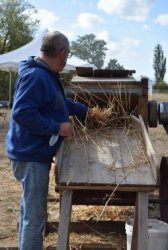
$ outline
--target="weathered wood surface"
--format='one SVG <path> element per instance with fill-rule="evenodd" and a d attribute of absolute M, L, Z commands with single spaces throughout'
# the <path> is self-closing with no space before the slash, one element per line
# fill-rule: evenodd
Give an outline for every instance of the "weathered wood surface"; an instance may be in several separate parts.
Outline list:
<path fill-rule="evenodd" d="M 118 250 L 118 247 L 112 244 L 105 243 L 103 244 L 104 243 L 99 244 L 93 243 L 83 243 L 79 244 L 73 244 L 73 249 L 78 249 L 80 244 L 80 249 L 83 250 L 99 250 L 97 249 L 104 250 Z M 18 250 L 18 248 L 17 244 L 13 245 L 9 244 L 3 244 L 5 245 L 0 246 L 0 250 Z M 48 246 L 44 249 L 49 250 L 53 250 L 57 249 L 57 245 L 56 244 L 54 245 Z M 121 250 L 123 249 L 123 250 L 126 248 L 122 248 Z"/>
<path fill-rule="evenodd" d="M 137 82 L 133 77 L 117 78 L 113 78 L 93 77 L 84 77 L 74 76 L 71 82 L 71 83 L 65 85 L 65 91 L 67 95 L 74 93 L 81 93 L 81 91 L 85 93 L 96 93 L 96 95 L 101 93 L 108 93 L 115 94 L 119 92 L 125 94 L 137 94 L 135 95 L 140 96 L 142 95 L 144 91 L 141 82 Z"/>
<path fill-rule="evenodd" d="M 58 181 L 60 185 L 70 186 L 74 185 L 83 186 L 87 185 L 96 186 L 118 185 L 123 186 L 127 185 L 136 186 L 157 186 L 157 174 L 158 166 L 156 161 L 151 159 L 150 155 L 154 155 L 153 148 L 149 147 L 150 140 L 146 131 L 144 133 L 145 126 L 141 124 L 143 121 L 139 121 L 137 126 L 133 127 L 129 130 L 121 128 L 108 128 L 98 132 L 93 130 L 90 134 L 90 138 L 87 140 L 79 136 L 73 141 L 64 143 L 64 148 L 59 160 L 59 165 Z"/>
<path fill-rule="evenodd" d="M 80 137 L 76 137 L 76 141 L 72 142 L 68 142 L 64 144 L 64 149 L 62 154 L 61 161 L 59 159 L 59 173 L 58 180 L 60 184 L 69 185 L 77 184 L 78 185 L 117 185 L 156 185 L 156 172 L 153 173 L 158 167 L 154 161 L 150 162 L 141 136 L 141 131 L 137 131 L 138 126 L 136 129 L 132 129 L 128 131 L 121 128 L 110 128 L 98 133 L 92 130 L 92 137 L 87 141 L 83 141 Z M 143 132 L 144 137 L 148 135 Z M 149 141 L 148 137 L 147 141 Z"/>
<path fill-rule="evenodd" d="M 132 241 L 131 246 L 131 250 L 148 250 L 148 193 L 146 192 L 138 192 L 137 195 L 136 199 L 135 216 L 133 228 Z"/>
<path fill-rule="evenodd" d="M 63 183 L 64 184 L 59 185 L 59 192 L 65 190 L 84 190 L 93 191 L 94 190 L 98 191 L 99 189 L 100 193 L 102 191 L 106 191 L 117 192 L 115 191 L 128 192 L 126 191 L 131 192 L 153 192 L 160 187 L 156 186 L 157 185 L 113 185 L 115 184 L 109 185 L 102 185 L 104 184 L 98 185 L 84 185 L 74 184 L 67 185 Z M 56 188 L 58 187 L 57 185 Z"/>
<path fill-rule="evenodd" d="M 12 244 L 8 243 L 1 243 L 0 246 L 0 250 L 18 250 L 18 248 L 17 243 L 10 243 Z"/>
<path fill-rule="evenodd" d="M 86 244 L 88 243 L 82 243 L 84 244 L 73 244 L 73 248 L 71 249 L 79 249 L 79 245 L 80 245 L 80 250 L 118 250 L 118 247 L 117 247 L 113 244 L 104 243 L 103 245 L 103 243 L 99 244 L 90 243 Z M 46 250 L 54 250 L 58 248 L 56 247 L 54 247 L 50 246 L 52 247 L 48 246 Z M 124 250 L 124 248 L 121 248 L 121 250 Z"/>
<path fill-rule="evenodd" d="M 147 155 L 150 162 L 150 166 L 151 164 L 153 174 L 156 181 L 159 182 L 159 164 L 157 159 L 156 156 L 155 152 L 149 137 L 146 129 L 142 118 L 140 114 L 139 117 L 141 123 L 142 129 L 142 138 L 144 142 L 144 146 L 146 150 Z"/>
<path fill-rule="evenodd" d="M 96 235 L 111 233 L 118 233 L 124 235 L 125 235 L 125 221 L 104 221 L 86 220 L 82 220 L 80 221 L 72 221 L 70 224 L 70 232 L 74 232 L 79 234 L 83 233 L 92 234 L 94 233 Z M 50 233 L 52 233 L 57 232 L 59 224 L 59 222 L 54 221 L 56 222 L 50 221 L 52 222 L 47 222 L 46 226 L 45 235 L 47 235 Z"/>
<path fill-rule="evenodd" d="M 162 157 L 160 168 L 160 183 L 159 192 L 160 200 L 163 202 L 160 205 L 160 212 L 161 220 L 167 223 L 168 223 L 168 191 L 167 193 L 168 185 L 168 157 L 164 157 L 166 156 Z"/>
<path fill-rule="evenodd" d="M 100 83 L 98 82 L 103 83 L 101 82 L 106 83 L 119 83 L 123 82 L 121 83 L 126 83 L 131 84 L 132 82 L 137 84 L 138 86 L 138 82 L 137 82 L 134 77 L 114 77 L 116 78 L 108 77 L 110 78 L 106 77 L 88 77 L 74 76 L 71 81 L 73 83 L 88 83 L 86 82 L 93 83 Z"/>
<path fill-rule="evenodd" d="M 67 190 L 62 193 L 61 205 L 60 218 L 60 219 L 58 231 L 58 235 L 57 250 L 61 250 L 68 249 L 69 241 L 69 231 L 71 215 L 72 203 L 72 195 L 73 191 L 72 191 Z"/>

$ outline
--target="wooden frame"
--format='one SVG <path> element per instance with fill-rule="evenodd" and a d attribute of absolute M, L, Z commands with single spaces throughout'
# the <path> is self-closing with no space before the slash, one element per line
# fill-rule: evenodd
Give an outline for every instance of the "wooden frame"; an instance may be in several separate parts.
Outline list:
<path fill-rule="evenodd" d="M 156 159 L 155 153 L 151 143 L 143 120 L 141 114 L 138 118 L 131 115 L 132 123 L 137 127 L 138 127 L 143 139 L 144 145 L 149 161 L 151 165 L 151 169 L 154 180 L 155 180 L 153 185 L 144 185 L 146 186 L 138 185 L 129 185 L 125 186 L 120 185 L 117 187 L 113 185 L 109 186 L 110 185 L 86 185 L 82 186 L 76 185 L 72 185 L 69 183 L 66 185 L 57 182 L 62 197 L 61 208 L 61 215 L 59 228 L 59 233 L 58 246 L 62 247 L 57 249 L 65 250 L 68 249 L 69 235 L 69 228 L 71 207 L 73 203 L 72 202 L 73 193 L 79 190 L 89 190 L 92 194 L 93 190 L 101 192 L 105 191 L 114 191 L 116 187 L 117 192 L 121 192 L 125 191 L 132 192 L 136 192 L 135 216 L 133 230 L 131 250 L 148 250 L 148 192 L 154 191 L 158 186 L 158 180 L 157 176 L 159 167 L 158 166 L 158 162 Z M 64 156 L 64 145 L 61 146 L 58 156 L 57 165 L 57 181 L 59 181 L 59 175 L 61 171 L 62 160 Z M 66 225 L 66 229 L 63 231 L 63 224 Z M 63 248 L 63 243 L 59 243 L 65 241 L 66 243 Z M 67 191 L 68 197 L 63 193 Z M 64 231 L 66 233 L 61 233 Z"/>
<path fill-rule="evenodd" d="M 90 91 L 101 96 L 101 90 L 96 89 L 97 83 L 102 83 L 105 92 L 116 93 L 119 84 L 123 93 L 129 93 L 135 98 L 137 105 L 137 111 L 138 117 L 131 116 L 132 123 L 138 128 L 142 138 L 144 148 L 146 152 L 150 167 L 151 175 L 153 179 L 150 183 L 146 182 L 142 183 L 127 184 L 127 183 L 120 185 L 120 183 L 106 183 L 100 182 L 96 183 L 81 183 L 69 181 L 62 181 L 60 177 L 63 171 L 68 174 L 70 173 L 63 170 L 64 150 L 65 145 L 63 144 L 60 149 L 57 158 L 57 170 L 56 179 L 57 189 L 59 190 L 62 197 L 61 208 L 61 216 L 64 216 L 66 221 L 62 218 L 60 219 L 59 242 L 64 240 L 67 242 L 61 250 L 65 250 L 68 249 L 69 219 L 71 208 L 70 208 L 73 204 L 73 194 L 78 193 L 79 190 L 83 191 L 85 190 L 91 195 L 93 191 L 98 193 L 109 192 L 113 192 L 117 190 L 118 193 L 123 192 L 136 193 L 135 214 L 132 239 L 131 250 L 148 250 L 148 192 L 152 192 L 158 188 L 159 181 L 158 176 L 158 172 L 159 166 L 147 131 L 148 119 L 148 79 L 143 79 L 139 82 L 134 79 L 133 77 L 109 79 L 106 78 L 82 77 L 75 76 L 72 80 L 73 85 L 71 84 L 65 86 L 66 93 L 71 97 L 75 93 L 80 93 L 80 87 L 82 86 L 86 92 Z M 62 223 L 65 223 L 66 227 L 66 235 L 61 234 Z M 67 213 L 65 216 L 65 206 L 69 207 Z M 68 197 L 63 193 L 67 191 Z M 89 199 L 87 199 L 87 204 L 89 204 Z M 69 170 L 68 164 L 66 170 Z M 120 149 L 124 152 L 124 148 Z M 83 197 L 83 202 L 86 197 Z"/>
<path fill-rule="evenodd" d="M 135 128 L 137 128 L 141 136 L 143 142 L 143 146 L 147 155 L 148 160 L 151 168 L 143 168 L 143 163 L 130 175 L 130 169 L 126 167 L 125 173 L 129 172 L 126 180 L 123 176 L 123 181 L 120 177 L 117 179 L 117 174 L 122 175 L 120 168 L 115 171 L 116 176 L 114 177 L 113 170 L 103 170 L 104 166 L 106 169 L 106 165 L 101 165 L 91 166 L 93 168 L 92 171 L 97 171 L 103 173 L 103 176 L 98 176 L 98 180 L 94 179 L 97 177 L 92 177 L 92 172 L 90 172 L 91 176 L 89 178 L 87 170 L 90 166 L 88 164 L 86 169 L 81 170 L 84 163 L 83 159 L 81 165 L 80 155 L 75 156 L 75 162 L 71 161 L 72 156 L 63 160 L 64 154 L 64 145 L 62 145 L 59 151 L 57 158 L 57 170 L 56 177 L 57 175 L 56 183 L 61 186 L 62 189 L 85 189 L 109 190 L 113 190 L 118 184 L 117 190 L 135 191 L 139 190 L 144 191 L 151 191 L 155 189 L 158 184 L 158 173 L 159 165 L 155 155 L 155 153 L 149 138 L 145 125 L 141 116 L 138 118 L 132 116 L 132 122 Z M 123 140 L 118 141 L 117 139 L 116 143 L 121 143 L 120 147 L 125 147 L 123 144 Z M 121 153 L 127 155 L 127 149 L 123 148 Z M 68 154 L 75 154 L 74 146 Z M 118 155 L 118 149 L 113 148 Z M 80 169 L 80 173 L 78 174 L 78 170 L 76 169 Z M 119 155 L 119 160 L 120 162 L 120 157 L 124 157 Z M 73 164 L 77 164 L 76 168 Z M 146 176 L 143 176 L 143 172 L 144 172 Z M 81 182 L 80 179 L 81 174 L 82 176 Z M 112 139 L 115 140 L 114 136 Z M 141 180 L 141 175 L 143 177 Z M 79 151 L 76 152 L 79 154 Z M 115 182 L 116 179 L 118 182 Z M 106 155 L 102 157 L 106 157 Z M 93 156 L 91 159 L 95 157 Z M 66 164 L 70 164 L 69 166 Z"/>

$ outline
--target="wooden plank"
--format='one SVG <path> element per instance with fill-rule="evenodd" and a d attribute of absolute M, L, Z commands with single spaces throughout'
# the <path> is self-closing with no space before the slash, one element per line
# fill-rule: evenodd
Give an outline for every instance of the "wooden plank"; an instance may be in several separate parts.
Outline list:
<path fill-rule="evenodd" d="M 71 201 L 74 201 L 74 199 L 83 198 L 90 198 L 95 199 L 93 198 L 109 199 L 107 198 L 111 195 L 111 191 L 95 190 L 96 191 L 92 190 L 93 191 L 87 190 L 77 190 L 73 192 L 73 200 Z M 116 191 L 115 193 L 115 197 L 113 198 L 122 198 L 120 199 L 128 198 L 130 199 L 131 198 L 135 199 L 136 197 L 136 192 L 129 192 L 123 191 L 125 192 L 120 192 Z"/>
<path fill-rule="evenodd" d="M 131 169 L 132 161 L 132 155 L 130 155 L 130 151 L 128 147 L 128 142 L 126 133 L 123 133 L 123 131 L 116 131 L 117 133 L 120 149 L 121 155 L 121 160 L 123 163 L 123 172 L 124 174 L 123 179 L 124 177 L 123 182 L 125 184 L 135 184 L 134 179 L 130 177 L 132 177 L 132 171 L 129 169 Z M 117 172 L 116 175 L 118 174 Z M 120 184 L 122 184 L 121 182 Z"/>
<path fill-rule="evenodd" d="M 106 84 L 110 84 L 111 87 L 113 87 L 118 83 L 122 84 L 126 84 L 135 88 L 136 87 L 140 87 L 140 82 L 136 81 L 135 78 L 131 77 L 125 77 L 119 78 L 121 77 L 115 78 L 95 77 L 86 77 L 74 76 L 71 81 L 73 85 L 74 84 L 83 84 L 85 87 L 87 83 L 92 84 L 94 84 L 98 82 Z"/>
<path fill-rule="evenodd" d="M 123 135 L 118 133 L 121 133 L 121 130 L 117 129 L 114 130 L 112 130 L 111 143 L 112 150 L 111 152 L 113 156 L 114 160 L 114 165 L 116 181 L 115 184 L 117 185 L 126 184 L 125 173 L 124 167 L 124 163 L 122 157 L 122 153 L 120 149 L 120 135 Z"/>
<path fill-rule="evenodd" d="M 60 219 L 58 231 L 58 235 L 57 250 L 66 250 L 68 249 L 69 241 L 69 230 L 71 214 L 72 204 L 72 197 L 73 191 L 71 190 L 67 190 L 62 193 L 61 204 Z"/>
<path fill-rule="evenodd" d="M 108 199 L 109 198 L 96 198 L 92 196 L 93 197 L 76 197 L 75 200 L 73 196 L 73 202 L 72 200 L 73 205 L 104 205 Z M 134 206 L 135 204 L 135 199 L 131 197 L 129 198 L 116 198 L 116 191 L 115 193 L 115 197 L 110 199 L 107 204 L 109 206 Z M 153 199 L 149 199 L 149 204 L 157 204 L 168 205 L 168 199 L 166 200 L 151 198 Z M 55 198 L 50 198 L 49 202 L 59 202 L 59 200 Z M 168 210 L 164 210 L 167 212 Z M 165 220 L 163 219 L 162 219 L 163 221 Z M 168 223 L 168 220 L 167 221 Z M 56 229 L 57 231 L 57 228 Z"/>
<path fill-rule="evenodd" d="M 63 142 L 58 151 L 55 157 L 56 172 L 56 182 L 58 183 L 59 182 L 59 178 L 62 164 L 62 160 L 64 147 L 64 142 Z"/>
<path fill-rule="evenodd" d="M 134 124 L 136 124 L 136 128 L 138 126 L 138 128 L 141 126 L 141 122 L 140 122 L 139 118 L 136 117 L 136 116 L 133 115 L 130 115 L 130 118 L 131 118 L 132 122 L 134 121 Z M 138 126 L 139 125 L 139 126 Z"/>
<path fill-rule="evenodd" d="M 54 197 L 47 197 L 47 202 L 55 202 L 56 203 L 60 201 L 59 196 L 58 198 Z"/>
<path fill-rule="evenodd" d="M 118 247 L 114 246 L 116 245 L 110 244 L 95 244 L 97 243 L 93 244 L 93 243 L 91 244 L 84 244 L 81 246 L 81 250 L 100 250 L 98 249 L 103 250 L 118 250 Z"/>
<path fill-rule="evenodd" d="M 112 244 L 106 244 L 100 243 L 102 244 L 86 243 L 88 244 L 84 243 L 80 243 L 80 249 L 81 250 L 99 250 L 97 249 L 104 250 L 117 250 L 119 249 Z M 7 244 L 4 244 L 0 245 L 0 250 L 18 250 L 18 248 L 17 244 L 15 245 Z M 46 250 L 53 250 L 57 249 L 57 245 L 53 246 L 54 245 L 50 246 L 48 246 L 47 245 Z M 76 248 L 74 249 L 78 249 L 79 245 L 79 244 L 74 244 L 72 245 Z M 123 249 L 125 248 L 121 249 L 121 250 L 125 250 Z"/>
<path fill-rule="evenodd" d="M 153 182 L 153 179 L 150 178 L 151 174 L 149 170 L 150 170 L 147 163 L 143 160 L 142 159 L 144 151 L 142 150 L 142 146 L 137 137 L 136 138 L 136 133 L 138 133 L 138 131 L 135 133 L 133 133 L 133 129 L 132 127 L 125 137 L 125 148 L 122 150 L 125 150 L 125 156 L 127 153 L 129 157 L 125 166 L 125 174 L 127 177 L 127 183 L 130 185 L 141 185 L 144 183 L 151 184 L 152 186 Z"/>
<path fill-rule="evenodd" d="M 135 199 L 132 199 L 110 198 L 110 202 L 108 199 L 94 198 L 95 199 L 91 198 L 84 198 L 80 197 L 76 199 L 75 199 L 73 203 L 75 206 L 75 204 L 78 205 L 100 205 L 104 206 L 106 203 L 107 201 L 107 205 L 110 206 L 134 206 L 135 204 Z"/>
<path fill-rule="evenodd" d="M 92 233 L 100 235 L 100 233 L 103 234 L 109 233 L 113 232 L 123 234 L 121 235 L 125 235 L 125 222 L 123 221 L 104 221 L 82 220 L 80 221 L 76 221 L 78 222 L 72 221 L 70 224 L 70 232 L 79 233 L 88 233 L 86 234 Z M 46 227 L 45 235 L 48 235 L 46 234 L 57 232 L 58 228 L 59 222 L 49 221 L 51 222 L 47 222 Z"/>
<path fill-rule="evenodd" d="M 125 178 L 124 180 L 124 184 L 135 185 L 142 185 L 143 183 L 147 183 L 150 185 L 155 184 L 155 181 L 152 175 L 151 169 L 149 167 L 148 160 L 141 138 L 138 138 L 138 132 L 137 130 L 134 134 L 130 129 L 130 133 L 123 133 L 123 131 L 116 130 L 117 135 L 118 133 L 118 138 L 120 147 L 121 155 L 121 159 L 123 162 L 123 169 Z"/>
<path fill-rule="evenodd" d="M 148 79 L 146 78 L 142 78 L 141 81 L 141 87 L 143 92 L 140 97 L 139 95 L 138 102 L 138 114 L 140 114 L 143 118 L 146 128 L 147 128 L 148 122 Z"/>
<path fill-rule="evenodd" d="M 80 250 L 100 250 L 98 249 L 103 250 L 118 250 L 118 247 L 117 247 L 112 244 L 106 244 L 100 243 L 102 244 L 90 243 L 82 243 L 78 244 L 73 244 L 73 249 L 79 249 L 80 246 Z M 49 246 L 45 249 L 48 250 L 54 250 L 58 248 L 55 246 Z M 119 249 L 122 250 L 124 250 L 124 248 Z"/>
<path fill-rule="evenodd" d="M 95 185 L 74 185 L 74 184 L 70 186 L 71 185 L 67 186 L 66 183 L 62 183 L 61 188 L 60 186 L 60 191 L 67 190 L 99 190 L 104 191 L 102 190 L 114 191 L 112 190 L 116 189 L 116 191 L 120 191 L 137 192 L 141 191 L 148 192 L 152 192 L 159 188 L 159 186 L 155 185 L 121 185 L 115 186 L 117 185 L 101 185 L 103 184 Z M 117 186 L 117 190 L 116 188 Z"/>
<path fill-rule="evenodd" d="M 86 150 L 88 150 L 88 147 L 85 147 L 85 146 L 81 140 L 77 143 L 79 144 L 73 143 L 67 143 L 64 147 L 64 154 L 63 156 L 61 169 L 59 177 L 59 181 L 60 183 L 63 181 L 67 183 L 67 185 L 70 185 L 72 183 L 88 183 L 88 159 Z"/>
<path fill-rule="evenodd" d="M 153 186 L 157 184 L 153 176 L 152 170 L 148 161 L 148 158 L 145 151 L 142 139 L 138 137 L 140 130 L 135 133 L 132 132 L 128 133 L 124 128 L 120 129 L 111 128 L 97 134 L 93 131 L 92 136 L 95 141 L 91 140 L 84 143 L 78 137 L 77 140 L 79 141 L 64 145 L 64 150 L 61 169 L 59 179 L 59 183 L 64 186 L 72 186 L 97 185 L 101 186 L 108 185 L 151 185 Z"/>
<path fill-rule="evenodd" d="M 155 152 L 152 145 L 147 131 L 143 120 L 141 115 L 139 115 L 139 117 L 141 124 L 142 131 L 142 135 L 144 142 L 147 154 L 151 165 L 151 169 L 154 177 L 155 179 L 156 185 L 158 181 L 158 177 L 159 165 L 158 160 L 157 160 Z"/>
<path fill-rule="evenodd" d="M 102 183 L 107 184 L 115 183 L 116 181 L 115 171 L 113 167 L 114 158 L 113 157 L 111 150 L 112 150 L 111 143 L 111 133 L 107 133 L 106 136 L 108 137 L 103 137 L 100 133 L 96 135 L 98 144 L 96 145 L 92 143 L 89 146 L 88 155 L 89 153 L 89 158 L 88 165 L 89 163 L 88 174 L 88 183 L 90 184 L 95 183 Z"/>
<path fill-rule="evenodd" d="M 162 157 L 160 167 L 160 183 L 159 196 L 162 202 L 164 202 L 167 204 L 161 204 L 160 207 L 160 214 L 161 220 L 167 223 L 168 223 L 168 157 Z"/>
<path fill-rule="evenodd" d="M 150 185 L 154 185 L 156 184 L 155 180 L 153 176 L 152 170 L 148 160 L 144 146 L 140 134 L 141 131 L 134 131 L 132 130 L 131 134 L 128 134 L 128 140 L 127 138 L 128 146 L 132 159 L 132 166 L 129 167 L 131 168 L 127 168 L 126 171 L 128 171 L 128 175 L 130 175 L 129 184 L 134 184 L 139 185 L 146 184 Z"/>
<path fill-rule="evenodd" d="M 123 161 L 120 148 L 120 143 L 123 144 L 123 139 L 121 138 L 120 142 L 119 142 L 117 134 L 117 130 L 112 130 L 107 132 L 105 136 L 99 134 L 98 137 L 98 141 L 101 142 L 100 145 L 95 146 L 94 144 L 88 144 L 88 166 L 89 164 L 88 171 L 88 183 L 91 184 L 96 184 L 100 183 L 107 184 L 126 184 L 125 179 L 126 181 L 126 179 L 124 171 Z M 78 184 L 80 184 L 80 179 L 81 177 L 79 175 Z M 108 140 L 104 137 L 109 137 Z M 121 134 L 122 136 L 122 131 Z"/>
<path fill-rule="evenodd" d="M 94 198 L 87 198 L 79 197 L 74 200 L 73 205 L 104 205 L 107 201 L 107 206 L 135 206 L 135 199 L 131 198 L 111 198 L 110 201 L 108 199 Z M 168 205 L 168 199 L 167 201 L 163 201 L 159 199 L 149 199 L 149 204 L 157 204 Z M 167 212 L 168 210 L 164 210 Z M 165 220 L 163 219 L 162 219 L 163 221 Z M 167 223 L 168 221 L 168 220 L 166 221 Z"/>
<path fill-rule="evenodd" d="M 18 250 L 18 248 L 17 243 L 1 243 L 0 246 L 0 250 Z"/>
<path fill-rule="evenodd" d="M 146 192 L 138 192 L 137 195 L 135 211 L 135 216 L 133 228 L 132 239 L 131 250 L 148 250 L 148 193 Z"/>

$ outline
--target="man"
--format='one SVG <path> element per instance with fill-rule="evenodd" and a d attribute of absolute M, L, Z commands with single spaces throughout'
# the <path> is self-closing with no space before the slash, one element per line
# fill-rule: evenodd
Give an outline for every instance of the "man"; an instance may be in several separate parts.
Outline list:
<path fill-rule="evenodd" d="M 69 115 L 76 115 L 81 118 L 85 118 L 89 108 L 80 103 L 71 100 L 65 97 L 64 91 L 60 81 L 58 72 L 62 71 L 66 64 L 69 51 L 69 42 L 66 36 L 57 31 L 46 34 L 43 39 L 41 47 L 41 57 L 31 57 L 26 61 L 21 62 L 19 68 L 19 75 L 16 83 L 16 87 L 9 129 L 6 140 L 7 150 L 8 155 L 12 163 L 13 172 L 18 181 L 21 182 L 23 189 L 20 205 L 19 238 L 19 250 L 42 250 L 43 246 L 43 233 L 47 216 L 47 198 L 49 178 L 49 173 L 52 159 L 64 139 L 72 135 L 72 126 L 69 120 Z"/>

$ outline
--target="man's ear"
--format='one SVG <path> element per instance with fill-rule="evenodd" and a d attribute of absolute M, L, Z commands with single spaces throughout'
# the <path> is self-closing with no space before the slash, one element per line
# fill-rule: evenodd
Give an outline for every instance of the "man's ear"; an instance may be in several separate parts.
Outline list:
<path fill-rule="evenodd" d="M 63 48 L 59 51 L 59 54 L 60 58 L 65 57 L 66 50 L 67 49 Z"/>

